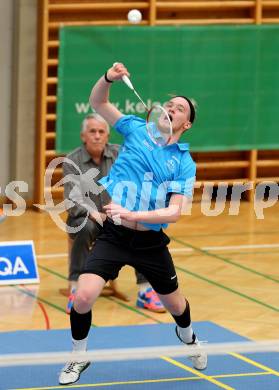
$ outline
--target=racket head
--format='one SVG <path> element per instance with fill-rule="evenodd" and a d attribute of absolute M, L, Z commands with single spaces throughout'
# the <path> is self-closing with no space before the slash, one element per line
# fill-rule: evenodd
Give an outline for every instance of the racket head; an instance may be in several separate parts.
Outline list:
<path fill-rule="evenodd" d="M 148 112 L 146 120 L 146 126 L 148 134 L 152 141 L 157 145 L 162 147 L 168 145 L 173 133 L 171 120 L 166 110 L 163 106 L 159 105 L 154 105 Z"/>

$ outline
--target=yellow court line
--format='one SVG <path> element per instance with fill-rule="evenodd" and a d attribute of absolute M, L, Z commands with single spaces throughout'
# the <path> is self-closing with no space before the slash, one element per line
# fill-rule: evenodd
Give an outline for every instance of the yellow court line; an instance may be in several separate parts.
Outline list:
<path fill-rule="evenodd" d="M 145 380 L 137 380 L 127 381 L 109 382 L 89 384 L 82 384 L 62 386 L 61 385 L 57 386 L 44 387 L 28 388 L 24 388 L 10 389 L 13 390 L 53 390 L 58 389 L 63 390 L 61 389 L 77 388 L 98 387 L 100 387 L 118 385 L 142 384 L 151 383 L 155 383 L 168 382 L 183 381 L 198 380 L 202 379 L 196 376 L 194 377 L 190 377 L 168 378 L 155 379 Z"/>
<path fill-rule="evenodd" d="M 247 373 L 229 374 L 225 374 L 213 375 L 210 377 L 215 378 L 228 378 L 243 377 L 256 376 L 271 375 L 271 373 L 265 371 L 263 372 L 255 372 Z"/>
<path fill-rule="evenodd" d="M 123 385 L 138 384 L 151 383 L 172 382 L 176 382 L 196 380 L 200 380 L 203 378 L 196 376 L 192 377 L 188 377 L 164 378 L 151 380 L 125 381 L 113 382 L 109 382 L 90 384 L 82 384 L 72 385 L 64 387 L 60 385 L 58 386 L 41 387 L 31 388 L 18 388 L 12 390 L 52 390 L 59 389 L 61 390 L 67 388 L 67 389 L 72 388 L 100 387 L 116 385 Z M 270 373 L 265 371 L 266 372 L 237 373 L 239 374 L 221 374 L 212 376 L 212 378 L 225 378 L 240 377 L 253 376 L 270 375 Z"/>
<path fill-rule="evenodd" d="M 174 365 L 192 373 L 203 379 L 212 383 L 224 389 L 229 390 L 235 390 L 235 389 L 217 380 L 210 376 L 206 375 L 201 372 L 181 363 L 168 357 L 162 356 L 161 355 L 161 359 L 165 360 Z"/>
<path fill-rule="evenodd" d="M 279 372 L 269 367 L 255 361 L 239 354 L 237 353 L 231 353 L 229 354 L 254 366 L 262 369 L 268 372 L 269 373 L 279 377 Z"/>

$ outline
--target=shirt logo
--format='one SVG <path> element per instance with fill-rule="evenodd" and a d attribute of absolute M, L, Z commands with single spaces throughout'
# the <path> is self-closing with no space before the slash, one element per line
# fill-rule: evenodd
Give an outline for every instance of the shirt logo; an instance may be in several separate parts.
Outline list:
<path fill-rule="evenodd" d="M 166 164 L 167 168 L 170 172 L 174 172 L 175 170 L 175 161 L 172 159 L 168 159 L 170 160 L 167 160 L 165 164 Z"/>
<path fill-rule="evenodd" d="M 173 156 L 172 154 L 171 159 L 167 160 L 165 164 L 166 164 L 166 166 L 169 171 L 169 172 L 174 173 L 176 169 L 176 164 L 178 164 L 179 166 L 180 162 L 179 160 L 174 154 Z"/>

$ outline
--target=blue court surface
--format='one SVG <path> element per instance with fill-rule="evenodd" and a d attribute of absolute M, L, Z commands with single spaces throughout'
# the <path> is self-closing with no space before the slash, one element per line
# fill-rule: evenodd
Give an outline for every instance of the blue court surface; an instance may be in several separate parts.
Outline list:
<path fill-rule="evenodd" d="M 182 389 L 197 390 L 226 389 L 249 390 L 279 390 L 279 353 L 266 353 L 240 354 L 233 353 L 222 356 L 209 356 L 208 368 L 201 372 L 192 369 L 191 362 L 186 358 L 162 358 L 150 360 L 93 363 L 82 375 L 79 382 L 71 386 L 58 386 L 58 375 L 61 365 L 24 366 L 10 367 L 0 367 L 0 389 L 24 389 L 33 390 L 74 388 L 79 389 L 145 389 L 176 390 Z M 173 324 L 148 325 L 117 327 L 103 327 L 91 329 L 88 349 L 119 348 L 154 346 L 181 345 L 175 336 Z M 22 331 L 7 333 L 0 333 L 1 354 L 10 353 L 20 353 L 66 351 L 71 350 L 71 338 L 69 330 L 52 330 L 50 331 Z M 193 325 L 200 339 L 213 343 L 220 342 L 233 342 L 246 341 L 246 339 L 221 327 L 209 322 L 200 322 Z"/>

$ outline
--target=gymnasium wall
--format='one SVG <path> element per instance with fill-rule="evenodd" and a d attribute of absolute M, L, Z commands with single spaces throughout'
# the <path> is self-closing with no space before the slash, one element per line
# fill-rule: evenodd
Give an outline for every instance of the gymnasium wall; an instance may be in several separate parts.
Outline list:
<path fill-rule="evenodd" d="M 36 77 L 36 66 L 37 56 L 36 52 L 37 38 L 37 0 L 0 0 L 0 36 L 1 58 L 0 68 L 1 92 L 0 119 L 1 136 L 0 149 L 0 186 L 5 187 L 11 180 L 18 180 L 28 182 L 28 192 L 20 195 L 26 199 L 32 199 L 34 188 L 34 165 L 35 143 Z"/>
<path fill-rule="evenodd" d="M 15 41 L 14 59 L 15 63 L 15 73 L 18 79 L 14 80 L 13 91 L 14 98 L 13 101 L 13 109 L 15 113 L 13 120 L 14 141 L 13 146 L 16 158 L 12 167 L 13 177 L 28 183 L 28 193 L 21 195 L 27 199 L 33 198 L 34 174 L 35 136 L 36 91 L 37 33 L 37 0 L 16 0 L 16 21 L 17 27 Z"/>
<path fill-rule="evenodd" d="M 0 176 L 1 196 L 4 187 L 6 186 L 9 181 L 10 174 L 9 161 L 10 135 L 11 102 L 11 78 L 12 72 L 11 68 L 12 64 L 12 15 L 13 11 L 12 2 L 4 0 L 0 0 L 0 87 L 1 93 L 0 116 Z"/>
<path fill-rule="evenodd" d="M 0 55 L 0 79 L 1 95 L 0 118 L 0 186 L 11 180 L 25 180 L 29 185 L 28 193 L 22 195 L 33 203 L 44 203 L 44 193 L 50 191 L 54 197 L 61 198 L 63 194 L 63 187 L 52 187 L 61 177 L 62 171 L 60 167 L 56 169 L 51 187 L 45 189 L 43 179 L 47 165 L 57 154 L 55 147 L 57 114 L 58 54 L 60 43 L 58 34 L 61 26 L 99 26 L 103 25 L 122 26 L 129 25 L 126 16 L 129 8 L 140 8 L 144 14 L 141 26 L 148 25 L 152 26 L 171 25 L 175 28 L 179 25 L 216 25 L 230 24 L 240 26 L 244 25 L 279 24 L 279 2 L 267 0 L 257 1 L 227 1 L 227 6 L 216 8 L 216 2 L 206 1 L 182 1 L 120 2 L 107 0 L 105 8 L 99 0 L 84 1 L 70 0 L 0 0 Z M 257 183 L 263 180 L 278 181 L 279 150 L 260 150 L 254 149 L 239 151 L 194 152 L 194 157 L 197 163 L 198 185 L 213 180 L 220 183 L 224 180 L 235 181 L 253 181 Z M 37 115 L 37 125 L 35 128 L 35 111 Z M 265 118 L 261 119 L 261 124 L 265 124 Z M 10 66 L 11 62 L 13 66 L 12 72 Z"/>

